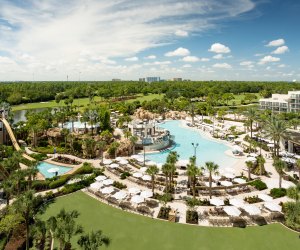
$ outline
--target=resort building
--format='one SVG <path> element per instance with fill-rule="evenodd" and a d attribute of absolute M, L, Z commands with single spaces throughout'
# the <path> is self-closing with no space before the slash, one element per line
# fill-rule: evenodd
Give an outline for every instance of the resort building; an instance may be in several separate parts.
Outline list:
<path fill-rule="evenodd" d="M 260 99 L 259 101 L 261 110 L 270 110 L 273 112 L 299 112 L 300 110 L 300 91 L 289 91 L 288 94 L 272 94 L 272 98 L 268 98 Z"/>
<path fill-rule="evenodd" d="M 158 123 L 154 120 L 135 120 L 128 124 L 128 127 L 132 135 L 138 136 L 138 140 L 135 147 L 139 148 L 143 148 L 144 147 L 147 151 L 164 149 L 172 144 L 174 140 L 174 136 L 171 136 L 168 130 L 164 129 L 161 128 L 156 125 L 160 124 Z"/>
<path fill-rule="evenodd" d="M 160 81 L 160 77 L 146 77 L 146 82 L 150 83 L 153 82 L 159 82 Z"/>

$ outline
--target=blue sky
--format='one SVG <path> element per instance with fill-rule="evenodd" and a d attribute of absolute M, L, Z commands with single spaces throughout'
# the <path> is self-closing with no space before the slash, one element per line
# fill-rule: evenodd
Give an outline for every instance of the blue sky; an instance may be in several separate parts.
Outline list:
<path fill-rule="evenodd" d="M 66 80 L 67 74 L 70 80 L 95 80 L 109 80 L 113 78 L 132 80 L 147 76 L 159 76 L 164 79 L 179 77 L 195 80 L 238 80 L 291 81 L 300 79 L 300 35 L 299 31 L 300 23 L 299 13 L 300 9 L 300 1 L 294 0 L 145 0 L 84 0 L 51 0 L 0 0 L 0 80 Z"/>

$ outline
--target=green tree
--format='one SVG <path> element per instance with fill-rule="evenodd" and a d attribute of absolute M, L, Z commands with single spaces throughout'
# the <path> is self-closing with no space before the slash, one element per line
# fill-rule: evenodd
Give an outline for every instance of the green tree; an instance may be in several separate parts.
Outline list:
<path fill-rule="evenodd" d="M 102 245 L 109 246 L 110 244 L 110 239 L 106 236 L 101 233 L 103 232 L 99 230 L 95 232 L 93 230 L 91 233 L 80 236 L 80 237 L 77 243 L 83 250 L 98 250 Z"/>
<path fill-rule="evenodd" d="M 208 171 L 209 173 L 209 193 L 211 199 L 212 197 L 212 175 L 215 174 L 219 174 L 218 169 L 219 169 L 219 165 L 218 165 L 213 162 L 209 161 L 210 162 L 205 162 L 204 169 Z"/>
<path fill-rule="evenodd" d="M 102 141 L 98 141 L 96 144 L 96 146 L 99 151 L 101 159 L 101 164 L 103 164 L 103 160 L 104 156 L 103 158 L 104 151 L 107 145 L 107 144 L 106 142 L 101 140 Z"/>
<path fill-rule="evenodd" d="M 298 171 L 299 181 L 299 185 L 300 183 L 300 160 L 299 158 L 296 162 L 296 164 L 295 164 Z"/>
<path fill-rule="evenodd" d="M 197 175 L 198 177 L 201 173 L 201 169 L 196 166 L 196 157 L 194 156 L 192 157 L 191 157 L 189 161 L 190 161 L 188 165 L 187 166 L 187 176 L 190 178 L 192 186 L 193 194 L 193 198 L 195 198 L 196 193 L 196 189 Z"/>
<path fill-rule="evenodd" d="M 261 155 L 260 154 L 257 158 L 257 161 L 261 177 L 263 174 L 264 176 L 265 171 L 266 173 L 264 166 L 264 165 L 266 162 L 265 158 Z"/>
<path fill-rule="evenodd" d="M 255 164 L 251 161 L 246 161 L 246 164 L 248 172 L 248 181 L 252 180 L 251 179 L 251 170 L 253 169 L 254 165 Z"/>
<path fill-rule="evenodd" d="M 135 146 L 138 140 L 138 137 L 133 135 L 134 136 L 132 136 L 129 138 L 132 146 L 132 151 L 134 155 L 135 153 Z"/>
<path fill-rule="evenodd" d="M 282 186 L 282 178 L 284 174 L 284 170 L 286 167 L 286 163 L 283 161 L 279 159 L 275 159 L 273 165 L 274 166 L 276 170 L 279 175 L 279 188 L 283 187 Z"/>
<path fill-rule="evenodd" d="M 253 124 L 254 122 L 257 118 L 257 109 L 253 108 L 249 108 L 245 113 L 245 115 L 247 118 L 248 124 L 249 122 L 250 132 L 250 136 L 252 140 L 253 137 Z"/>
<path fill-rule="evenodd" d="M 150 175 L 151 176 L 152 186 L 152 191 L 154 194 L 155 184 L 155 177 L 159 172 L 159 170 L 157 166 L 155 165 L 151 165 L 151 167 L 150 165 L 146 171 L 146 173 Z"/>

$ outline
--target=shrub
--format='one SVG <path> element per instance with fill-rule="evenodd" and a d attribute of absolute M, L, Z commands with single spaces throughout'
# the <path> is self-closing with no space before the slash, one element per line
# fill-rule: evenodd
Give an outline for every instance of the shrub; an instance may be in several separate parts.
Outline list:
<path fill-rule="evenodd" d="M 114 181 L 113 186 L 119 189 L 124 189 L 128 187 L 124 184 L 120 182 L 116 181 Z"/>
<path fill-rule="evenodd" d="M 49 188 L 49 185 L 51 181 L 49 180 L 34 180 L 32 183 L 32 188 L 37 191 L 45 190 Z"/>
<path fill-rule="evenodd" d="M 199 219 L 197 211 L 187 210 L 186 213 L 186 223 L 193 224 L 198 224 L 198 219 Z"/>
<path fill-rule="evenodd" d="M 48 158 L 47 154 L 43 153 L 37 153 L 29 155 L 36 160 L 38 161 L 42 161 Z"/>
<path fill-rule="evenodd" d="M 250 183 L 248 184 L 252 186 L 253 186 L 258 190 L 263 190 L 267 189 L 267 187 L 266 183 L 262 182 L 264 181 L 258 180 L 256 180 Z"/>
<path fill-rule="evenodd" d="M 278 198 L 282 197 L 286 195 L 286 189 L 282 188 L 274 188 L 270 190 L 270 196 L 272 196 L 274 198 Z"/>
<path fill-rule="evenodd" d="M 210 206 L 210 201 L 207 199 L 202 199 L 204 200 L 199 199 L 199 206 Z"/>
<path fill-rule="evenodd" d="M 124 172 L 120 175 L 120 179 L 122 179 L 122 180 L 127 178 L 128 177 L 132 175 L 128 172 Z"/>
<path fill-rule="evenodd" d="M 90 163 L 85 162 L 82 166 L 83 167 L 78 168 L 73 174 L 74 175 L 82 174 L 86 174 L 93 173 L 94 169 Z"/>
<path fill-rule="evenodd" d="M 203 119 L 204 123 L 209 124 L 213 124 L 213 122 L 212 121 L 208 119 L 204 119 L 204 121 Z"/>
<path fill-rule="evenodd" d="M 161 207 L 159 212 L 158 214 L 158 218 L 166 220 L 168 220 L 169 216 L 169 213 L 171 209 L 170 207 Z"/>
<path fill-rule="evenodd" d="M 249 203 L 250 204 L 261 202 L 264 201 L 259 198 L 257 197 L 259 196 L 248 196 L 250 197 L 245 197 L 244 200 L 245 201 Z"/>
<path fill-rule="evenodd" d="M 54 189 L 62 186 L 68 181 L 69 177 L 70 176 L 63 176 L 58 179 L 53 181 L 49 184 L 49 188 L 52 189 Z"/>

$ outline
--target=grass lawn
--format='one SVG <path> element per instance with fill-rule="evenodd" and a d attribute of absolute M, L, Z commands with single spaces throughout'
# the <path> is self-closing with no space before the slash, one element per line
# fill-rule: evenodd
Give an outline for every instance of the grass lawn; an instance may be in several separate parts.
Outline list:
<path fill-rule="evenodd" d="M 104 204 L 90 197 L 81 191 L 67 196 L 58 198 L 55 203 L 51 204 L 44 215 L 42 215 L 42 219 L 46 219 L 53 215 L 57 214 L 61 208 L 65 208 L 67 211 L 75 209 L 81 212 L 77 222 L 82 225 L 85 231 L 101 229 L 103 233 L 111 238 L 110 250 L 148 250 L 152 249 L 163 250 L 168 249 L 177 250 L 181 250 L 185 249 L 190 250 L 206 250 L 210 249 L 215 250 L 286 250 L 284 249 L 293 250 L 299 249 L 300 241 L 297 234 L 286 229 L 279 224 L 274 224 L 261 227 L 247 227 L 246 229 L 232 228 L 220 228 L 204 227 L 170 223 L 149 218 L 129 213 Z M 72 238 L 72 244 L 77 250 L 77 238 Z"/>

